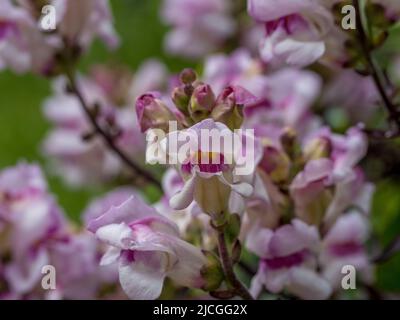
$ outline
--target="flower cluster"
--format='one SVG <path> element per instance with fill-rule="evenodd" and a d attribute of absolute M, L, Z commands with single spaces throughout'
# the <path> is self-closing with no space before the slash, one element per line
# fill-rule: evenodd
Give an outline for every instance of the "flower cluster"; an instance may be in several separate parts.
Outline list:
<path fill-rule="evenodd" d="M 0 172 L 0 235 L 1 243 L 0 252 L 1 256 L 0 265 L 1 299 L 37 299 L 41 298 L 52 299 L 90 299 L 99 298 L 98 294 L 105 288 L 112 285 L 116 282 L 117 272 L 116 267 L 99 269 L 99 255 L 103 250 L 87 232 L 80 232 L 73 226 L 69 224 L 63 212 L 52 195 L 48 192 L 47 185 L 39 166 L 22 163 L 15 167 L 7 168 Z M 55 267 L 54 282 L 47 283 L 44 278 L 47 272 L 46 266 Z"/>
<path fill-rule="evenodd" d="M 109 298 L 154 299 L 171 296 L 257 299 L 272 298 L 328 299 L 349 297 L 343 289 L 343 270 L 350 266 L 357 273 L 358 297 L 365 297 L 375 280 L 375 267 L 369 242 L 372 238 L 371 203 L 375 188 L 362 161 L 369 158 L 369 139 L 392 139 L 400 136 L 399 89 L 391 82 L 399 79 L 399 58 L 393 57 L 393 75 L 382 70 L 373 50 L 382 47 L 392 27 L 400 17 L 399 1 L 355 1 L 355 28 L 343 28 L 341 9 L 348 1 L 302 0 L 252 0 L 244 1 L 214 0 L 163 0 L 160 10 L 164 22 L 172 27 L 165 36 L 166 52 L 199 61 L 198 71 L 189 68 L 171 75 L 162 61 L 147 59 L 133 72 L 127 67 L 115 63 L 90 66 L 86 74 L 78 72 L 79 60 L 97 37 L 113 49 L 119 44 L 107 0 L 43 1 L 57 12 L 56 29 L 51 32 L 41 29 L 42 1 L 22 1 L 0 0 L 0 69 L 9 69 L 17 73 L 31 72 L 52 79 L 52 94 L 43 102 L 43 115 L 52 124 L 40 150 L 50 161 L 50 168 L 70 186 L 107 188 L 108 192 L 88 204 L 77 223 L 70 222 L 50 191 L 39 165 L 22 163 L 0 171 L 0 299 L 88 299 Z M 56 271 L 55 286 L 42 282 L 48 266 Z M 381 113 L 380 103 L 387 109 L 387 118 Z M 144 164 L 151 164 L 166 165 L 153 168 Z M 386 148 L 399 148 L 387 142 Z M 382 146 L 376 141 L 371 147 Z"/>
<path fill-rule="evenodd" d="M 95 37 L 99 37 L 111 48 L 115 48 L 119 41 L 112 25 L 112 19 L 107 0 L 93 1 L 82 1 L 76 4 L 72 1 L 48 1 L 48 4 L 54 6 L 56 13 L 56 33 L 38 28 L 42 14 L 42 4 L 38 1 L 22 1 L 0 0 L 0 22 L 0 69 L 8 68 L 19 73 L 30 71 L 45 75 L 57 73 L 62 61 L 61 56 L 68 46 L 77 56 L 82 51 L 87 50 Z"/>

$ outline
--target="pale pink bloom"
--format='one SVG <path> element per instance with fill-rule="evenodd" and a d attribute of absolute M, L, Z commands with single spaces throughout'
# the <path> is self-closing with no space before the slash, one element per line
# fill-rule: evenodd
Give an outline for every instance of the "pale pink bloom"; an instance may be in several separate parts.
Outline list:
<path fill-rule="evenodd" d="M 270 0 L 248 0 L 248 13 L 257 21 L 265 23 L 266 31 L 266 37 L 260 44 L 260 54 L 263 60 L 275 67 L 287 64 L 302 67 L 310 64 L 322 57 L 325 52 L 325 45 L 323 39 L 333 25 L 333 19 L 329 11 L 324 8 L 318 1 L 310 0 L 303 1 L 299 0 L 284 0 L 277 3 Z"/>
<path fill-rule="evenodd" d="M 0 0 L 0 70 L 8 68 L 18 73 L 26 72 L 31 70 L 38 73 L 46 73 L 51 66 L 52 60 L 52 56 L 59 45 L 58 41 L 52 36 L 42 34 L 36 21 L 29 11 L 15 4 L 9 0 Z"/>
<path fill-rule="evenodd" d="M 353 123 L 365 122 L 371 119 L 378 107 L 379 96 L 372 78 L 359 75 L 359 74 L 352 70 L 342 70 L 333 78 L 324 91 L 323 98 L 323 103 L 327 105 L 327 107 L 333 107 L 337 106 L 346 113 Z"/>
<path fill-rule="evenodd" d="M 262 135 L 266 135 L 270 138 L 279 137 L 282 129 L 287 126 L 294 128 L 298 133 L 304 135 L 319 126 L 319 118 L 311 115 L 310 108 L 321 92 L 322 80 L 318 75 L 312 72 L 293 69 L 283 69 L 267 75 L 263 75 L 263 67 L 259 60 L 255 59 L 244 49 L 239 49 L 229 55 L 219 54 L 210 56 L 205 62 L 204 81 L 210 84 L 216 92 L 229 85 L 241 86 L 258 98 L 253 103 L 249 103 L 244 110 L 245 116 L 245 127 L 253 128 Z"/>
<path fill-rule="evenodd" d="M 79 1 L 69 0 L 52 0 L 52 3 L 55 7 L 57 15 L 57 31 L 70 45 L 74 45 L 86 50 L 93 41 L 95 37 L 99 37 L 111 48 L 117 47 L 119 43 L 118 37 L 114 29 L 111 12 L 108 0 L 83 0 Z"/>
<path fill-rule="evenodd" d="M 56 296 L 60 299 L 95 299 L 99 297 L 98 295 L 103 286 L 116 284 L 118 280 L 118 270 L 116 265 L 104 266 L 99 266 L 100 256 L 102 252 L 95 238 L 89 233 L 83 233 L 79 234 L 73 234 L 63 241 L 52 242 L 48 246 L 48 250 L 49 262 L 56 268 L 57 276 L 57 281 Z"/>
<path fill-rule="evenodd" d="M 322 221 L 329 227 L 343 211 L 352 205 L 359 207 L 363 212 L 369 212 L 371 197 L 374 189 L 372 185 L 366 182 L 361 171 L 357 166 L 358 162 L 365 156 L 367 149 L 367 139 L 361 131 L 355 128 L 351 128 L 346 135 L 333 134 L 327 129 L 323 129 L 316 135 L 316 139 L 323 139 L 329 142 L 331 150 L 330 154 L 328 158 L 324 157 L 308 161 L 303 171 L 297 174 L 290 187 L 290 193 L 294 200 L 295 204 L 296 215 L 308 222 L 318 224 Z M 335 186 L 333 190 L 330 187 Z"/>
<path fill-rule="evenodd" d="M 21 163 L 15 167 L 7 168 L 0 172 L 0 218 L 6 225 L 10 233 L 8 236 L 13 253 L 19 257 L 23 256 L 31 246 L 46 240 L 49 237 L 56 236 L 65 229 L 65 220 L 62 212 L 51 195 L 47 192 L 47 184 L 39 167 L 38 166 Z"/>
<path fill-rule="evenodd" d="M 316 254 L 319 242 L 319 237 L 317 229 L 313 226 L 309 226 L 300 220 L 294 219 L 290 224 L 282 226 L 274 231 L 270 229 L 255 228 L 250 233 L 246 243 L 248 249 L 258 255 L 261 259 L 259 269 L 252 281 L 251 288 L 251 292 L 255 297 L 259 295 L 265 285 L 267 290 L 273 293 L 278 293 L 286 289 L 289 292 L 303 299 L 327 299 L 331 295 L 332 289 L 328 282 L 319 275 L 316 270 L 317 263 L 316 258 Z"/>
<path fill-rule="evenodd" d="M 227 126 L 219 122 L 215 122 L 211 119 L 206 119 L 201 122 L 185 130 L 169 133 L 162 144 L 165 146 L 165 151 L 169 158 L 177 164 L 180 173 L 184 179 L 185 183 L 181 190 L 171 197 L 170 204 L 172 208 L 180 210 L 186 208 L 195 200 L 201 209 L 208 214 L 218 214 L 229 208 L 231 212 L 238 212 L 243 211 L 243 197 L 249 197 L 253 191 L 251 184 L 247 180 L 246 175 L 241 176 L 236 174 L 236 169 L 239 168 L 239 164 L 235 162 L 238 158 L 238 153 L 245 151 L 244 146 L 237 146 L 235 151 L 232 145 L 225 147 L 223 141 L 224 137 L 228 141 L 234 141 L 234 139 L 243 143 L 245 140 L 236 133 L 232 132 Z M 205 146 L 201 145 L 201 130 L 218 133 L 219 145 L 211 141 Z M 187 139 L 185 140 L 193 142 L 189 148 L 185 148 L 185 159 L 181 158 L 180 149 L 185 144 L 182 140 L 178 141 L 178 135 L 184 135 Z M 256 161 L 254 154 L 254 159 L 251 159 L 245 164 L 250 166 L 250 172 L 247 176 L 251 176 L 255 169 Z M 246 136 L 248 143 L 255 142 L 251 136 Z"/>
<path fill-rule="evenodd" d="M 249 128 L 254 128 L 257 136 L 261 137 L 265 137 L 274 142 L 278 142 L 283 131 L 287 127 L 293 128 L 301 139 L 320 126 L 321 119 L 311 113 L 311 106 L 320 94 L 322 83 L 321 78 L 316 74 L 312 72 L 293 69 L 284 69 L 267 76 L 266 75 L 262 81 L 257 82 L 261 85 L 251 88 L 247 88 L 260 99 L 253 104 L 247 105 L 244 111 L 245 115 L 245 120 L 244 127 Z"/>
<path fill-rule="evenodd" d="M 366 251 L 365 244 L 369 236 L 370 228 L 368 222 L 367 217 L 354 210 L 341 216 L 327 233 L 322 242 L 322 249 L 319 260 L 323 267 L 323 277 L 328 280 L 335 289 L 341 288 L 341 281 L 343 277 L 342 268 L 348 265 L 353 266 L 360 274 L 364 279 L 364 281 L 370 281 L 372 276 L 372 267 Z"/>
<path fill-rule="evenodd" d="M 165 0 L 162 9 L 162 17 L 167 24 L 172 25 L 173 29 L 167 34 L 165 41 L 165 46 L 168 52 L 176 55 L 180 55 L 191 58 L 197 58 L 216 50 L 221 47 L 228 38 L 234 34 L 236 26 L 230 14 L 230 2 L 226 0 L 206 0 L 202 1 L 192 0 Z"/>
<path fill-rule="evenodd" d="M 263 70 L 261 62 L 252 58 L 250 54 L 246 49 L 240 48 L 229 55 L 223 54 L 216 54 L 208 56 L 205 61 L 203 78 L 205 83 L 210 84 L 215 92 L 219 92 L 229 85 L 239 85 L 256 95 L 264 89 L 262 87 L 265 81 L 261 75 Z"/>
<path fill-rule="evenodd" d="M 160 295 L 165 277 L 169 277 L 178 284 L 190 287 L 200 287 L 204 284 L 199 272 L 206 260 L 201 250 L 180 239 L 176 225 L 166 218 L 162 216 L 154 209 L 137 197 L 133 196 L 117 207 L 113 207 L 101 216 L 89 223 L 88 229 L 95 233 L 97 238 L 110 246 L 108 250 L 101 260 L 101 265 L 107 265 L 118 261 L 119 277 L 123 289 L 130 299 L 155 299 Z"/>

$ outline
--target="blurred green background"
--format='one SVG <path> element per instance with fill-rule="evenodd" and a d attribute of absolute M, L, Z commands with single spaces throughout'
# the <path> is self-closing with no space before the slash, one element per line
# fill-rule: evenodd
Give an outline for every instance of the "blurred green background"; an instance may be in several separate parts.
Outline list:
<path fill-rule="evenodd" d="M 31 75 L 18 76 L 7 71 L 0 73 L 0 169 L 5 167 L 14 165 L 19 161 L 38 162 L 44 166 L 52 193 L 58 198 L 60 204 L 70 217 L 78 221 L 80 214 L 92 197 L 104 192 L 104 190 L 74 190 L 65 186 L 60 179 L 49 175 L 45 162 L 40 153 L 40 144 L 49 127 L 41 112 L 42 101 L 50 94 L 50 84 L 48 80 Z M 153 57 L 161 58 L 167 65 L 170 71 L 179 71 L 182 67 L 192 66 L 189 62 L 170 57 L 163 53 L 163 36 L 166 30 L 159 18 L 159 7 L 161 0 L 112 0 L 111 3 L 114 14 L 116 28 L 121 40 L 121 46 L 116 52 L 109 52 L 101 43 L 96 42 L 89 53 L 83 59 L 81 69 L 85 70 L 90 64 L 111 61 L 121 62 L 134 70 L 143 60 Z M 386 244 L 396 236 L 400 234 L 400 186 L 398 176 L 378 183 L 373 205 L 372 219 L 374 231 L 382 244 Z M 400 292 L 400 254 L 378 268 L 378 284 L 383 289 Z M 394 45 L 398 50 L 398 36 Z"/>

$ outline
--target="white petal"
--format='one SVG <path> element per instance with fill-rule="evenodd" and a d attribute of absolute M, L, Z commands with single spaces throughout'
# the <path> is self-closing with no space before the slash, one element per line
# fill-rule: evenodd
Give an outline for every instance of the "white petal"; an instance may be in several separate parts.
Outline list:
<path fill-rule="evenodd" d="M 113 263 L 119 258 L 121 250 L 118 248 L 114 247 L 110 247 L 105 253 L 102 257 L 100 262 L 100 266 L 105 266 Z"/>
<path fill-rule="evenodd" d="M 101 227 L 96 231 L 96 235 L 98 239 L 110 245 L 123 249 L 125 248 L 125 244 L 123 243 L 123 239 L 129 238 L 131 234 L 131 230 L 125 223 L 122 223 L 118 224 L 112 224 Z"/>
<path fill-rule="evenodd" d="M 188 181 L 186 181 L 184 186 L 182 190 L 170 198 L 170 205 L 173 209 L 178 210 L 182 210 L 186 208 L 191 204 L 193 200 L 196 181 L 196 177 L 195 173 Z"/>
<path fill-rule="evenodd" d="M 159 297 L 161 293 L 165 276 L 165 272 L 160 268 L 155 268 L 151 267 L 143 261 L 139 260 L 127 265 L 120 264 L 119 269 L 119 280 L 124 291 L 131 300 L 153 300 Z"/>
<path fill-rule="evenodd" d="M 290 277 L 288 286 L 288 290 L 303 299 L 320 300 L 329 298 L 332 292 L 332 289 L 328 282 L 313 271 L 303 268 L 293 268 L 290 273 Z"/>

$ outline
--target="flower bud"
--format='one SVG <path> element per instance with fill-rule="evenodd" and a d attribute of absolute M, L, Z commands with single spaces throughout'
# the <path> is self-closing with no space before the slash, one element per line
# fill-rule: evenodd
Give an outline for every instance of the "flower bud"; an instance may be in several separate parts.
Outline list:
<path fill-rule="evenodd" d="M 196 73 L 193 69 L 189 68 L 185 68 L 180 74 L 180 78 L 179 76 L 181 82 L 186 85 L 189 85 L 195 82 L 197 78 L 197 74 Z"/>
<path fill-rule="evenodd" d="M 189 115 L 188 112 L 188 107 L 190 99 L 190 97 L 185 91 L 184 87 L 180 86 L 181 87 L 176 87 L 173 91 L 171 97 L 176 107 L 185 115 Z"/>
<path fill-rule="evenodd" d="M 297 136 L 295 130 L 289 127 L 285 127 L 287 128 L 284 128 L 280 138 L 281 144 L 283 149 L 289 157 L 293 160 L 298 151 Z"/>
<path fill-rule="evenodd" d="M 243 88 L 236 86 L 227 86 L 217 98 L 216 105 L 212 111 L 211 115 L 214 120 L 226 124 L 231 130 L 238 129 L 242 125 L 243 119 L 243 107 L 248 104 L 255 102 L 256 98 L 249 92 Z"/>
<path fill-rule="evenodd" d="M 210 86 L 205 84 L 200 84 L 195 88 L 192 96 L 190 101 L 189 110 L 190 115 L 194 121 L 198 122 L 207 118 L 215 104 L 215 96 Z"/>
<path fill-rule="evenodd" d="M 319 137 L 312 140 L 312 141 L 307 144 L 304 150 L 304 156 L 306 161 L 315 160 L 322 158 L 327 158 L 330 156 L 332 147 L 331 142 L 330 140 L 324 137 Z"/>
<path fill-rule="evenodd" d="M 264 148 L 263 157 L 260 162 L 259 166 L 264 172 L 268 174 L 272 181 L 276 183 L 280 183 L 285 181 L 288 179 L 289 175 L 290 166 L 290 162 L 289 158 L 286 153 L 272 146 L 265 146 Z"/>
<path fill-rule="evenodd" d="M 157 99 L 158 94 L 154 93 L 146 93 L 139 97 L 136 101 L 136 112 L 137 116 L 140 126 L 142 132 L 144 132 L 151 128 L 158 128 L 163 130 L 167 132 L 168 130 L 169 121 L 177 120 L 172 112 L 161 100 Z"/>

